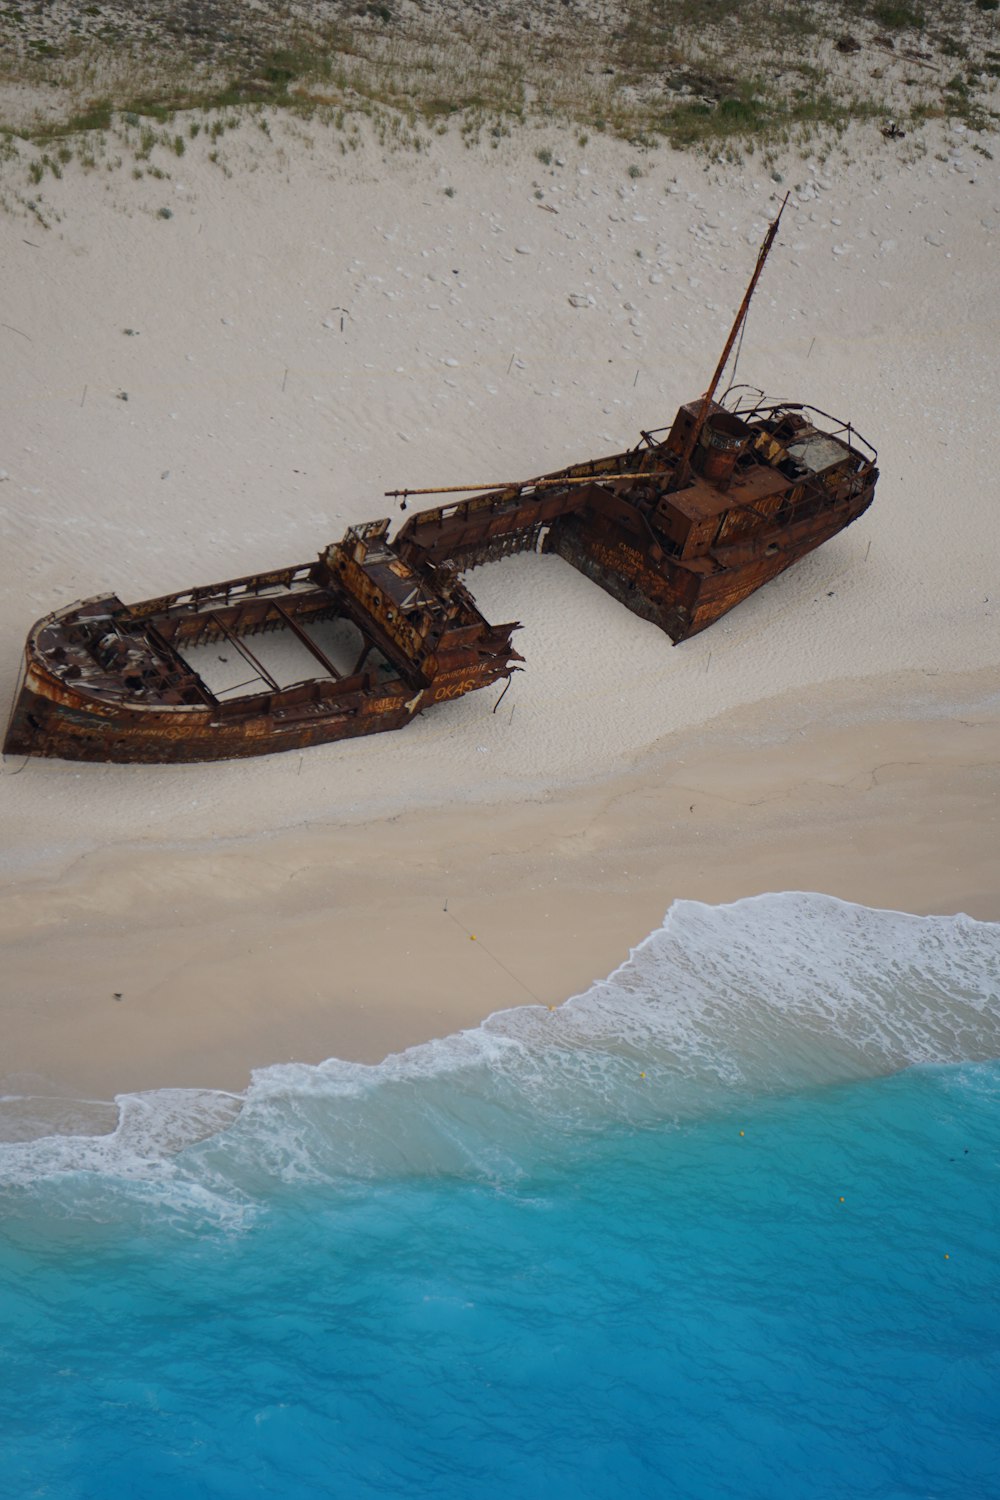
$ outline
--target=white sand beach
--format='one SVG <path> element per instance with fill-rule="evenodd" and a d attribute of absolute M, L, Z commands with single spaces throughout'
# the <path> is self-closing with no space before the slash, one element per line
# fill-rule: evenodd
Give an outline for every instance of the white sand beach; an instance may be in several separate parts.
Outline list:
<path fill-rule="evenodd" d="M 338 1055 L 368 1061 L 522 1001 L 554 1005 L 612 969 L 681 896 L 720 902 L 767 889 L 816 889 L 870 904 L 1000 919 L 997 815 L 1000 509 L 993 464 L 1000 351 L 1000 168 L 961 127 L 928 127 L 926 153 L 858 127 L 828 160 L 740 169 L 548 127 L 470 149 L 450 133 L 419 154 L 385 153 L 372 138 L 345 154 L 337 131 L 273 114 L 267 135 L 251 121 L 216 143 L 200 135 L 161 177 L 72 167 L 35 193 L 36 208 L 3 212 L 0 699 L 11 702 L 27 628 L 49 610 L 110 588 L 127 601 L 311 558 L 351 522 L 394 513 L 389 488 L 510 481 L 626 446 L 705 389 L 768 223 L 786 190 L 792 194 L 745 331 L 738 378 L 850 419 L 878 449 L 882 480 L 869 513 L 703 634 L 678 647 L 555 558 L 521 557 L 474 572 L 468 581 L 487 618 L 524 622 L 516 642 L 527 662 L 495 715 L 492 692 L 436 708 L 401 733 L 238 763 L 161 767 L 5 760 L 0 781 L 3 1088 L 99 1097 L 162 1086 L 243 1087 L 253 1066 Z"/>

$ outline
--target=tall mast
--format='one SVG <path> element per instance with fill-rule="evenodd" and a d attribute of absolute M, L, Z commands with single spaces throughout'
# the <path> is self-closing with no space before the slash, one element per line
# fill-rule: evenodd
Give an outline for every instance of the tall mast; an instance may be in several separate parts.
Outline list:
<path fill-rule="evenodd" d="M 751 300 L 777 232 L 781 216 L 790 195 L 786 193 L 776 216 L 769 228 L 761 245 L 753 273 L 709 387 L 702 398 L 698 413 L 685 446 L 682 457 L 670 489 L 674 491 L 687 482 L 691 458 L 702 431 L 716 389 L 736 339 L 748 313 Z"/>

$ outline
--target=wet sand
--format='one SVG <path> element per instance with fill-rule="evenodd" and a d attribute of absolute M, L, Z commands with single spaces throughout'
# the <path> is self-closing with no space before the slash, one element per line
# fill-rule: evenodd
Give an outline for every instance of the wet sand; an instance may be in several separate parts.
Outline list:
<path fill-rule="evenodd" d="M 675 897 L 721 903 L 772 889 L 815 890 L 874 906 L 1000 919 L 999 715 L 981 696 L 989 683 L 978 678 L 960 715 L 886 720 L 870 694 L 867 723 L 845 723 L 843 703 L 778 703 L 675 738 L 642 772 L 527 803 L 417 811 L 366 824 L 191 846 L 117 846 L 77 859 L 57 878 L 19 882 L 0 904 L 5 955 L 5 1052 L 9 1086 L 91 1097 L 166 1086 L 244 1088 L 252 1068 L 291 1059 L 315 1063 L 334 1055 L 372 1063 L 394 1050 L 474 1024 L 495 1009 L 522 1003 L 557 1004 L 610 972 L 659 922 Z"/>

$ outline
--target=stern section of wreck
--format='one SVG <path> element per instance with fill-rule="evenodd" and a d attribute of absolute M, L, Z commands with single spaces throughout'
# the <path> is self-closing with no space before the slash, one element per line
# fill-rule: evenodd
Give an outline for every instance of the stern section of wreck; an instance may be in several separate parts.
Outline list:
<path fill-rule="evenodd" d="M 698 414 L 698 401 L 681 407 L 670 430 L 644 434 L 636 449 L 567 469 L 526 484 L 420 512 L 405 524 L 395 538 L 399 552 L 411 561 L 448 559 L 463 570 L 526 550 L 558 554 L 635 613 L 662 628 L 676 644 L 698 633 L 775 576 L 858 518 L 871 504 L 878 475 L 874 452 L 847 424 L 796 403 L 766 404 L 763 399 L 735 412 L 713 402 L 687 472 L 681 473 L 682 458 Z"/>

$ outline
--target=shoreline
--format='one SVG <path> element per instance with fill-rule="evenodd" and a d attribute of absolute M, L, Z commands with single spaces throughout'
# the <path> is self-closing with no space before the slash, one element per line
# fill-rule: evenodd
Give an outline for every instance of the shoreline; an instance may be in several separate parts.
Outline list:
<path fill-rule="evenodd" d="M 848 156 L 796 165 L 779 258 L 758 290 L 740 374 L 860 423 L 880 449 L 880 489 L 867 515 L 680 648 L 556 557 L 513 557 L 476 573 L 472 590 L 486 618 L 522 620 L 526 670 L 500 711 L 473 693 L 392 734 L 313 751 L 205 766 L 83 766 L 51 760 L 4 768 L 0 935 L 4 943 L 5 1090 L 71 1101 L 158 1088 L 245 1089 L 252 1068 L 338 1056 L 370 1062 L 519 1002 L 555 1005 L 609 974 L 681 898 L 719 903 L 768 890 L 817 890 L 872 906 L 1000 918 L 996 848 L 998 725 L 996 594 L 997 513 L 982 463 L 994 430 L 1000 170 L 961 133 L 940 127 L 935 154 L 911 160 L 881 136 L 851 135 Z M 479 148 L 437 135 L 420 159 L 391 159 L 371 137 L 347 157 L 335 130 L 279 121 L 274 141 L 234 129 L 219 155 L 203 131 L 161 175 L 68 171 L 43 185 L 49 232 L 1 217 L 16 316 L 4 333 L 7 408 L 18 432 L 0 474 L 7 589 L 0 600 L 0 688 L 9 702 L 29 623 L 57 605 L 113 588 L 132 599 L 310 557 L 349 524 L 385 515 L 387 493 L 404 485 L 543 472 L 622 445 L 704 388 L 780 186 L 758 163 L 744 171 L 592 139 L 552 128 L 541 158 L 533 136 Z"/>
<path fill-rule="evenodd" d="M 535 800 L 414 810 L 376 821 L 256 836 L 220 845 L 124 845 L 83 855 L 56 877 L 14 882 L 0 904 L 8 988 L 5 1092 L 94 1099 L 159 1088 L 244 1089 L 253 1068 L 334 1058 L 373 1063 L 395 1051 L 481 1023 L 488 1014 L 520 1003 L 556 1005 L 608 975 L 659 924 L 675 898 L 722 904 L 767 891 L 815 890 L 868 906 L 1000 920 L 997 844 L 1000 713 L 982 695 L 993 674 L 974 674 L 981 700 L 959 719 L 948 713 L 958 683 L 917 717 L 903 718 L 875 683 L 849 714 L 836 696 L 764 704 L 670 738 L 654 761 L 618 777 Z"/>

